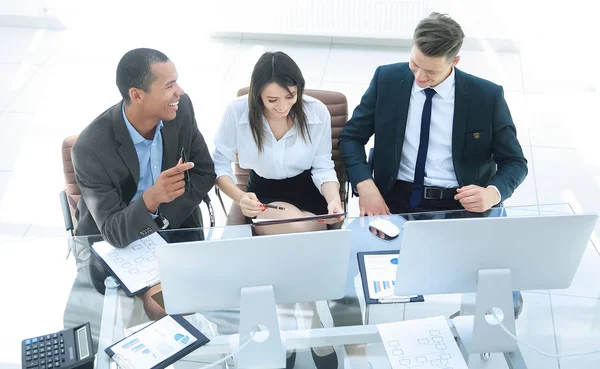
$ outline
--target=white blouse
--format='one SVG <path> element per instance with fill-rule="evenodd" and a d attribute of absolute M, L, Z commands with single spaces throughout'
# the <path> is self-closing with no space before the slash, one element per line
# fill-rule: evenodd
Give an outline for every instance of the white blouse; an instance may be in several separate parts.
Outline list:
<path fill-rule="evenodd" d="M 240 168 L 253 169 L 259 176 L 269 179 L 283 179 L 293 177 L 310 168 L 314 185 L 321 191 L 321 185 L 326 182 L 338 182 L 331 154 L 332 147 L 331 138 L 331 117 L 325 105 L 317 99 L 304 95 L 304 109 L 307 119 L 308 130 L 311 140 L 306 142 L 301 136 L 296 124 L 278 141 L 273 134 L 267 122 L 263 117 L 264 129 L 266 134 L 262 152 L 259 153 L 250 128 L 248 115 L 249 111 L 248 96 L 244 95 L 236 99 L 227 106 L 218 131 L 214 139 L 215 149 L 212 155 L 217 177 L 228 175 L 237 184 L 232 168 L 237 151 Z"/>

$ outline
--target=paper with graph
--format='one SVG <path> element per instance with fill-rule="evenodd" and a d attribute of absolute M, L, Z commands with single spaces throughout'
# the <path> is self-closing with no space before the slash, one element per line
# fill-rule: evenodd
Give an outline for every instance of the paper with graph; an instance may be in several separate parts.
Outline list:
<path fill-rule="evenodd" d="M 444 317 L 437 317 L 382 324 L 377 325 L 378 329 L 392 368 L 397 369 L 407 369 L 411 368 L 426 369 L 468 369 Z"/>
<path fill-rule="evenodd" d="M 132 295 L 146 288 L 154 285 L 160 283 L 160 277 L 155 250 L 157 246 L 166 244 L 165 240 L 155 232 L 148 236 L 134 242 L 124 248 L 116 248 L 104 241 L 95 243 L 91 246 L 94 252 L 105 264 L 116 278 L 120 281 L 121 285 L 128 295 Z"/>

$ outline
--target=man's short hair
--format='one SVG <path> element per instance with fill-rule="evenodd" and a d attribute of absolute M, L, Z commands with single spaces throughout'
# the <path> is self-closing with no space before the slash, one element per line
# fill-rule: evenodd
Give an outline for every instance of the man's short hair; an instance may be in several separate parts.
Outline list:
<path fill-rule="evenodd" d="M 448 61 L 453 60 L 458 54 L 461 48 L 463 42 L 464 36 L 461 26 L 448 15 L 434 12 L 424 19 L 420 21 L 415 30 L 413 38 L 413 44 L 424 54 L 429 57 L 443 57 Z"/>
<path fill-rule="evenodd" d="M 169 61 L 168 57 L 161 52 L 153 49 L 143 48 L 139 48 L 127 52 L 121 59 L 117 67 L 116 78 L 116 84 L 126 104 L 130 103 L 129 88 L 137 88 L 147 92 L 150 86 L 156 78 L 151 70 L 151 65 L 156 62 L 163 63 Z"/>

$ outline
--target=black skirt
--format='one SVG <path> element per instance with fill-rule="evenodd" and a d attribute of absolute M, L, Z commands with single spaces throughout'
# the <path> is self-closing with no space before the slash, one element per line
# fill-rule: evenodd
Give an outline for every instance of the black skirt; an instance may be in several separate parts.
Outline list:
<path fill-rule="evenodd" d="M 310 170 L 307 170 L 294 177 L 279 180 L 275 179 L 267 179 L 259 176 L 252 170 L 250 170 L 246 191 L 255 193 L 258 199 L 262 203 L 266 204 L 277 201 L 287 202 L 295 206 L 301 210 L 310 212 L 316 215 L 327 214 L 327 204 L 325 199 L 317 189 L 313 183 Z"/>

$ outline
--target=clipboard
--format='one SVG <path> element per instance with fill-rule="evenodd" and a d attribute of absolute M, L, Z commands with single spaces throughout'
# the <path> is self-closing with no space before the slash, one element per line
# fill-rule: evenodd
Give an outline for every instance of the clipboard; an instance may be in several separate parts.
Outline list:
<path fill-rule="evenodd" d="M 146 326 L 140 330 L 124 338 L 105 349 L 108 356 L 124 369 L 163 369 L 177 361 L 210 341 L 209 339 L 180 315 L 166 315 L 166 316 Z M 160 344 L 160 350 L 156 349 Z"/>
<path fill-rule="evenodd" d="M 157 247 L 168 243 L 157 233 L 152 234 L 136 241 L 124 248 L 116 248 L 112 246 L 104 241 L 94 243 L 89 247 L 92 253 L 111 276 L 115 278 L 127 296 L 131 297 L 152 287 L 160 283 L 160 274 L 158 268 L 158 264 L 155 255 L 153 259 L 151 253 L 147 244 L 151 242 Z M 140 258 L 144 259 L 139 263 L 139 266 L 143 265 L 146 275 L 132 275 L 131 268 L 136 268 L 135 261 Z M 113 252 L 116 253 L 127 253 L 129 257 L 133 258 L 135 254 L 135 260 L 124 260 L 123 263 L 117 261 L 111 256 Z M 137 244 L 142 245 L 142 248 L 136 250 Z M 103 252 L 101 253 L 95 248 L 101 248 Z M 131 262 L 132 265 L 126 266 L 127 261 Z"/>
<path fill-rule="evenodd" d="M 318 220 L 333 219 L 331 218 L 345 217 L 347 213 L 337 213 L 333 214 L 327 214 L 319 215 L 304 217 L 288 218 L 276 219 L 260 219 L 252 218 L 251 220 L 253 226 L 261 226 L 287 223 L 305 221 Z"/>
<path fill-rule="evenodd" d="M 374 256 L 382 262 L 387 261 L 391 263 L 395 257 L 397 263 L 398 250 L 386 250 L 382 251 L 357 252 L 359 272 L 360 273 L 364 296 L 366 304 L 408 303 L 409 302 L 424 302 L 424 295 L 408 296 L 393 296 L 393 287 L 395 283 L 396 269 L 391 265 L 389 271 L 380 274 L 390 274 L 383 280 L 379 280 L 377 276 L 370 276 L 367 272 L 367 264 L 369 264 L 369 257 Z M 383 293 L 378 296 L 371 296 L 371 290 Z M 373 259 L 370 263 L 376 263 Z M 389 290 L 389 295 L 385 294 Z M 393 273 L 387 273 L 393 270 Z"/>

